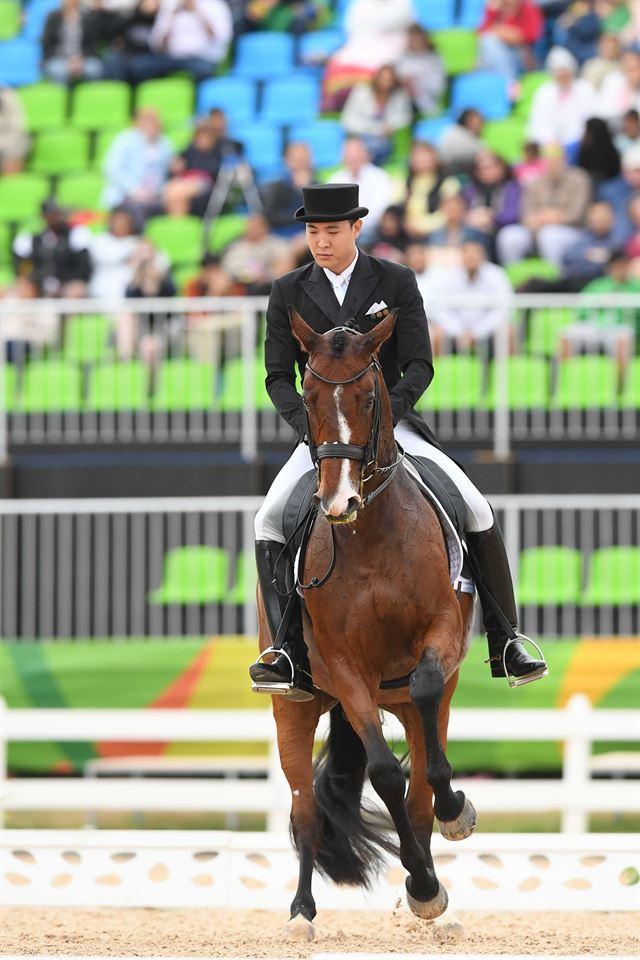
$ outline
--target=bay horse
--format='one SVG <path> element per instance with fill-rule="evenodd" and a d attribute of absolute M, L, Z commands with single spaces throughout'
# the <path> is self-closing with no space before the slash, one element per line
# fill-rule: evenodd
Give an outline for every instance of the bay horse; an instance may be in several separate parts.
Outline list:
<path fill-rule="evenodd" d="M 363 335 L 340 327 L 323 334 L 313 331 L 295 310 L 290 310 L 291 330 L 309 357 L 302 387 L 309 426 L 309 441 L 318 471 L 316 498 L 320 505 L 309 539 L 300 581 L 305 583 L 303 621 L 316 693 L 314 700 L 297 702 L 272 696 L 281 765 L 292 792 L 291 829 L 299 860 L 299 883 L 290 908 L 289 931 L 311 940 L 316 909 L 311 887 L 314 866 L 335 882 L 367 886 L 382 861 L 382 852 L 398 849 L 387 833 L 364 817 L 361 802 L 365 773 L 387 809 L 399 839 L 399 856 L 408 873 L 406 891 L 408 906 L 420 919 L 433 920 L 447 908 L 447 894 L 436 875 L 430 849 L 434 813 L 444 837 L 461 840 L 475 829 L 475 811 L 462 792 L 451 790 L 452 770 L 445 753 L 450 703 L 468 643 L 474 601 L 467 593 L 457 597 L 451 585 L 445 541 L 435 512 L 403 466 L 394 437 L 390 400 L 378 365 L 378 350 L 394 329 L 396 310 Z M 394 713 L 404 726 L 412 763 L 407 797 L 404 771 L 384 739 L 380 709 Z M 322 756 L 313 768 L 312 750 L 319 717 L 330 709 L 330 733 Z M 262 599 L 258 591 L 259 642 L 262 651 L 271 645 Z M 380 690 L 381 682 L 407 677 L 405 684 Z"/>

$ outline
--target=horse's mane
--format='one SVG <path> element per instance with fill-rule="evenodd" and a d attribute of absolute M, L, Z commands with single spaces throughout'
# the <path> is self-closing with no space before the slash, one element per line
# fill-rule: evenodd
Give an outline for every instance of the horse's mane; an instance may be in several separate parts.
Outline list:
<path fill-rule="evenodd" d="M 348 342 L 347 334 L 358 336 L 359 332 L 353 320 L 349 320 L 344 326 L 336 327 L 331 338 L 331 349 L 334 357 L 338 358 L 342 357 Z"/>

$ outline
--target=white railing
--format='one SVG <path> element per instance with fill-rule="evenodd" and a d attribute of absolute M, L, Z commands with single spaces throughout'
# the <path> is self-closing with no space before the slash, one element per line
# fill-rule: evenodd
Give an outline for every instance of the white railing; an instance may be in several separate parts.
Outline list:
<path fill-rule="evenodd" d="M 290 801 L 289 790 L 279 765 L 274 721 L 269 711 L 39 709 L 7 708 L 0 699 L 0 781 L 4 811 L 47 810 L 154 810 L 265 813 L 269 830 L 286 830 Z M 632 780 L 591 780 L 589 766 L 593 741 L 640 741 L 640 716 L 636 711 L 593 709 L 585 695 L 574 695 L 564 710 L 452 709 L 449 741 L 503 741 L 505 736 L 514 741 L 564 741 L 562 778 L 557 780 L 507 780 L 463 779 L 457 781 L 480 810 L 496 812 L 561 811 L 563 832 L 578 833 L 587 831 L 589 812 L 637 812 L 640 807 L 640 782 Z M 165 742 L 261 742 L 268 746 L 267 779 L 251 781 L 182 778 L 162 781 L 149 777 L 35 778 L 5 779 L 7 743 L 46 740 L 60 741 Z M 385 714 L 385 735 L 389 740 L 403 741 L 404 729 L 395 717 Z M 317 739 L 325 738 L 329 722 L 326 715 L 318 726 Z M 378 802 L 369 788 L 369 799 Z"/>
<path fill-rule="evenodd" d="M 0 356 L 0 398 L 5 396 L 2 380 L 6 380 L 9 411 L 0 411 L 0 463 L 7 446 L 26 444 L 193 443 L 231 443 L 247 462 L 256 459 L 260 443 L 289 442 L 294 434 L 272 408 L 261 387 L 263 320 L 267 299 L 263 298 L 189 298 L 122 300 L 1 301 L 4 339 L 12 341 L 12 363 L 4 365 Z M 608 404 L 595 400 L 593 409 L 572 409 L 555 399 L 561 372 L 559 344 L 564 336 L 567 350 L 576 349 L 566 324 L 589 321 L 608 311 L 625 350 L 632 354 L 639 301 L 634 294 L 602 295 L 516 295 L 503 302 L 474 298 L 473 309 L 500 308 L 513 319 L 478 346 L 475 371 L 465 374 L 465 383 L 451 385 L 451 403 L 439 393 L 437 381 L 427 393 L 421 410 L 443 441 L 459 441 L 490 446 L 498 458 L 506 457 L 513 442 L 532 440 L 630 440 L 639 427 L 639 411 L 625 400 L 627 370 L 618 378 L 613 357 L 604 377 L 613 380 Z M 508 360 L 511 351 L 536 358 L 539 366 L 520 376 L 549 379 L 543 392 L 511 402 Z M 46 371 L 31 368 L 43 356 L 63 361 L 66 369 L 45 383 Z M 453 297 L 426 308 L 428 315 L 444 308 L 467 311 L 470 301 Z M 113 361 L 139 360 L 143 368 L 114 379 Z M 186 366 L 165 367 L 164 362 L 186 358 L 210 368 L 202 374 Z M 466 390 L 468 376 L 481 379 L 465 404 L 455 397 L 456 390 Z M 547 315 L 557 327 L 557 345 L 544 331 Z M 30 343 L 18 339 L 20 326 L 28 320 Z M 105 377 L 114 391 L 112 410 L 104 393 Z M 452 350 L 453 343 L 445 338 L 441 348 L 445 357 Z M 615 354 L 617 340 L 609 338 L 608 347 Z M 83 327 L 82 317 L 96 318 Z"/>
<path fill-rule="evenodd" d="M 9 638 L 85 638 L 237 634 L 256 634 L 253 518 L 263 499 L 256 497 L 216 497 L 212 498 L 170 498 L 0 501 L 0 635 Z M 528 601 L 521 611 L 523 631 L 534 636 L 618 635 L 631 636 L 638 633 L 638 606 L 627 592 L 627 602 L 590 605 L 587 591 L 599 549 L 635 547 L 640 541 L 640 495 L 517 495 L 490 498 L 502 524 L 516 587 Z M 560 546 L 571 551 L 575 583 L 566 580 L 560 601 L 531 597 L 530 582 L 517 583 L 526 550 Z M 200 561 L 192 561 L 189 577 L 201 579 L 195 594 L 179 564 L 186 548 L 201 548 Z M 623 584 L 628 572 L 622 568 L 616 574 Z"/>

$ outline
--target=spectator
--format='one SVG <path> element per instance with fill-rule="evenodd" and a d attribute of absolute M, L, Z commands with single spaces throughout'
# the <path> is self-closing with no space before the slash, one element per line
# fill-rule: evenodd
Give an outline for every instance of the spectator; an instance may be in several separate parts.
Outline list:
<path fill-rule="evenodd" d="M 245 285 L 248 293 L 255 294 L 268 293 L 272 281 L 278 274 L 279 263 L 288 255 L 288 244 L 283 238 L 270 234 L 267 219 L 261 214 L 253 214 L 248 218 L 244 236 L 230 244 L 225 251 L 221 263 L 224 270 L 236 281 Z"/>
<path fill-rule="evenodd" d="M 629 238 L 620 228 L 616 228 L 614 212 L 610 205 L 601 201 L 591 204 L 587 214 L 586 227 L 575 242 L 565 250 L 563 257 L 563 273 L 565 277 L 581 281 L 583 285 L 590 280 L 602 275 L 612 253 Z"/>
<path fill-rule="evenodd" d="M 116 335 L 118 354 L 124 360 L 134 355 L 137 343 L 140 357 L 152 367 L 156 367 L 162 355 L 169 315 L 161 312 L 145 314 L 119 314 L 117 318 Z M 175 293 L 175 288 L 169 272 L 169 263 L 165 255 L 158 252 L 145 237 L 138 242 L 131 259 L 133 274 L 126 290 L 126 297 L 134 299 L 153 297 L 172 297 Z"/>
<path fill-rule="evenodd" d="M 628 111 L 623 117 L 621 131 L 616 135 L 614 143 L 621 157 L 629 148 L 640 145 L 640 113 L 633 109 Z"/>
<path fill-rule="evenodd" d="M 545 67 L 552 74 L 552 78 L 540 86 L 534 94 L 528 128 L 528 138 L 540 144 L 560 143 L 566 146 L 577 143 L 582 136 L 586 120 L 594 111 L 594 101 L 595 95 L 593 89 L 586 81 L 576 77 L 577 62 L 570 52 L 560 47 L 554 47 L 547 56 Z"/>
<path fill-rule="evenodd" d="M 392 137 L 398 130 L 409 127 L 413 119 L 411 101 L 394 68 L 390 66 L 382 66 L 368 83 L 358 83 L 350 92 L 342 112 L 341 122 L 347 134 L 360 137 L 367 146 L 373 163 L 381 163 L 388 158 L 392 148 Z"/>
<path fill-rule="evenodd" d="M 42 68 L 44 76 L 48 79 L 62 84 L 72 81 L 99 79 L 103 74 L 103 65 L 96 52 L 98 38 L 97 21 L 93 12 L 83 12 L 80 8 L 80 0 L 62 0 L 60 9 L 52 10 L 46 19 L 42 40 L 43 63 Z"/>
<path fill-rule="evenodd" d="M 137 227 L 141 226 L 146 218 L 163 210 L 162 192 L 168 173 L 173 149 L 168 139 L 164 136 L 158 114 L 152 108 L 141 108 L 136 112 L 135 126 L 120 133 L 111 144 L 104 161 L 104 170 L 107 183 L 103 199 L 108 208 L 124 205 L 133 212 Z"/>
<path fill-rule="evenodd" d="M 460 184 L 456 178 L 444 176 L 437 152 L 430 144 L 423 141 L 414 141 L 411 147 L 409 158 L 409 169 L 405 207 L 405 228 L 408 235 L 415 239 L 423 239 L 444 224 L 444 218 L 439 208 L 442 199 L 460 191 Z"/>
<path fill-rule="evenodd" d="M 404 252 L 407 246 L 409 239 L 404 228 L 403 221 L 402 208 L 398 206 L 392 206 L 387 209 L 380 220 L 376 233 L 371 243 L 370 251 L 373 256 L 391 260 L 398 263 L 404 263 Z"/>
<path fill-rule="evenodd" d="M 15 91 L 11 87 L 0 86 L 0 174 L 6 175 L 20 172 L 23 168 L 25 156 L 29 147 L 29 139 L 26 129 L 25 119 L 21 101 Z"/>
<path fill-rule="evenodd" d="M 484 19 L 479 28 L 480 38 L 480 66 L 501 73 L 511 88 L 515 85 L 519 73 L 534 67 L 533 46 L 542 34 L 543 18 L 536 4 L 530 0 L 487 0 Z"/>
<path fill-rule="evenodd" d="M 445 167 L 449 173 L 460 174 L 468 174 L 479 152 L 485 148 L 480 138 L 484 124 L 484 119 L 481 113 L 473 108 L 466 108 L 458 118 L 457 123 L 445 130 L 439 146 L 440 157 Z"/>
<path fill-rule="evenodd" d="M 614 144 L 607 124 L 601 118 L 593 117 L 587 120 L 585 130 L 580 143 L 577 156 L 577 166 L 585 170 L 591 177 L 596 188 L 602 182 L 619 176 L 621 168 L 620 156 Z"/>
<path fill-rule="evenodd" d="M 482 242 L 470 239 L 463 242 L 460 265 L 435 274 L 429 285 L 430 301 L 430 328 L 435 337 L 435 350 L 439 352 L 443 336 L 450 337 L 461 351 L 468 351 L 492 336 L 498 328 L 509 324 L 511 309 L 512 289 L 504 269 L 486 260 L 486 251 Z M 452 293 L 463 298 L 468 305 L 447 305 L 446 300 Z"/>
<path fill-rule="evenodd" d="M 135 8 L 125 15 L 119 16 L 113 24 L 109 37 L 109 47 L 104 58 L 105 76 L 110 79 L 132 83 L 136 73 L 135 64 L 138 57 L 149 58 L 152 53 L 150 42 L 155 20 L 160 7 L 160 0 L 138 0 Z"/>
<path fill-rule="evenodd" d="M 640 144 L 630 147 L 623 155 L 621 160 L 622 166 L 621 177 L 602 183 L 598 189 L 597 198 L 610 204 L 616 212 L 616 218 L 618 226 L 624 229 L 629 227 L 629 222 L 627 214 L 628 206 L 634 194 L 640 191 Z"/>
<path fill-rule="evenodd" d="M 4 352 L 5 361 L 22 365 L 26 359 L 30 357 L 32 350 L 47 346 L 54 346 L 58 338 L 59 330 L 58 317 L 54 309 L 50 313 L 39 310 L 28 313 L 12 313 L 3 303 L 2 308 L 2 321 L 0 325 L 0 347 Z M 38 298 L 39 292 L 36 284 L 27 274 L 20 274 L 1 292 L 0 303 L 4 299 L 29 300 Z"/>
<path fill-rule="evenodd" d="M 208 119 L 200 120 L 195 129 L 191 143 L 181 154 L 173 159 L 170 169 L 173 175 L 164 188 L 164 202 L 169 215 L 180 216 L 190 213 L 200 216 L 204 214 L 214 181 L 217 177 L 223 160 L 228 156 L 238 156 L 242 151 L 242 146 L 226 137 L 226 118 L 222 110 L 212 110 Z"/>
<path fill-rule="evenodd" d="M 481 244 L 487 253 L 490 246 L 490 239 L 487 233 L 466 224 L 467 206 L 462 194 L 458 193 L 442 199 L 439 209 L 444 223 L 430 235 L 429 242 L 431 258 L 430 263 L 447 264 L 457 264 L 460 259 L 460 251 L 464 243 L 472 242 Z M 436 254 L 433 248 L 440 248 Z"/>
<path fill-rule="evenodd" d="M 13 251 L 17 259 L 19 272 L 27 275 L 37 288 L 39 296 L 74 298 L 85 297 L 91 270 L 88 247 L 89 231 L 83 226 L 72 227 L 65 212 L 52 198 L 42 203 L 41 212 L 46 226 L 39 234 L 19 233 L 13 242 Z"/>
<path fill-rule="evenodd" d="M 622 56 L 618 70 L 609 73 L 603 81 L 599 97 L 599 115 L 617 127 L 621 126 L 622 118 L 626 112 L 632 109 L 640 112 L 640 52 L 635 50 L 627 50 Z"/>
<path fill-rule="evenodd" d="M 625 246 L 625 253 L 629 260 L 635 262 L 640 266 L 640 193 L 637 193 L 631 200 L 628 206 L 628 214 L 629 224 L 632 232 Z M 640 280 L 640 270 L 635 276 Z"/>
<path fill-rule="evenodd" d="M 515 167 L 515 176 L 518 182 L 523 186 L 539 176 L 545 169 L 545 162 L 540 153 L 540 149 L 538 144 L 531 142 L 524 143 L 522 154 L 524 160 Z"/>
<path fill-rule="evenodd" d="M 544 152 L 546 171 L 525 186 L 521 206 L 521 223 L 507 226 L 500 231 L 497 238 L 497 249 L 500 262 L 504 264 L 516 262 L 531 254 L 536 248 L 540 256 L 560 267 L 565 250 L 580 237 L 579 231 L 583 225 L 591 193 L 591 186 L 587 173 L 577 168 L 568 168 L 562 148 L 558 145 L 548 145 Z"/>
<path fill-rule="evenodd" d="M 190 310 L 187 317 L 189 353 L 197 360 L 211 364 L 218 370 L 221 362 L 221 347 L 220 328 L 221 314 L 217 312 Z M 212 253 L 206 253 L 202 260 L 198 274 L 188 281 L 184 292 L 186 297 L 228 297 L 243 296 L 247 293 L 244 285 L 234 280 L 221 265 L 221 257 Z M 226 310 L 223 317 L 227 322 L 233 317 L 237 317 L 239 324 L 243 319 L 240 311 L 232 313 Z"/>
<path fill-rule="evenodd" d="M 619 68 L 620 50 L 620 41 L 617 35 L 609 34 L 603 34 L 599 39 L 597 55 L 586 61 L 582 66 L 581 77 L 593 87 L 596 91 L 600 91 L 603 82 L 608 75 Z"/>
<path fill-rule="evenodd" d="M 556 21 L 553 30 L 553 44 L 568 49 L 580 64 L 595 57 L 600 30 L 600 21 L 595 9 L 596 5 L 595 0 L 572 0 L 567 9 L 563 11 Z"/>
<path fill-rule="evenodd" d="M 124 298 L 128 286 L 133 280 L 133 255 L 140 241 L 135 233 L 133 217 L 127 209 L 117 208 L 110 212 L 107 231 L 89 236 L 89 249 L 93 270 L 89 286 L 89 295 L 93 297 L 112 298 Z"/>
<path fill-rule="evenodd" d="M 208 252 L 203 256 L 198 274 L 188 281 L 185 288 L 185 296 L 194 297 L 242 296 L 246 293 L 244 286 L 232 278 L 221 265 L 221 256 Z"/>
<path fill-rule="evenodd" d="M 241 26 L 241 32 L 246 32 L 258 29 L 287 32 L 298 35 L 308 30 L 312 30 L 326 23 L 331 18 L 330 0 L 309 0 L 288 2 L 282 3 L 282 0 L 247 0 L 243 1 L 244 17 Z"/>
<path fill-rule="evenodd" d="M 473 168 L 471 180 L 463 190 L 463 196 L 468 206 L 467 224 L 492 237 L 502 228 L 519 221 L 520 201 L 520 187 L 506 162 L 495 154 L 485 150 L 478 155 Z"/>
<path fill-rule="evenodd" d="M 361 204 L 369 208 L 369 214 L 363 222 L 363 228 L 360 235 L 362 243 L 370 242 L 385 210 L 391 205 L 393 198 L 393 183 L 388 173 L 372 163 L 365 143 L 359 137 L 347 137 L 343 150 L 343 166 L 332 175 L 329 182 L 334 183 L 352 182 L 358 184 Z"/>
<path fill-rule="evenodd" d="M 627 0 L 598 0 L 598 10 L 601 21 L 602 32 L 614 33 L 620 36 L 622 42 L 637 42 L 637 32 L 634 34 L 634 21 Z M 637 10 L 636 15 L 636 26 L 637 24 Z M 634 2 L 633 7 L 637 6 Z"/>
<path fill-rule="evenodd" d="M 297 236 L 304 235 L 304 226 L 293 222 L 293 216 L 300 203 L 300 195 L 302 188 L 314 182 L 312 158 L 308 144 L 301 142 L 289 142 L 284 153 L 285 172 L 282 179 L 265 184 L 261 191 L 265 215 L 273 232 L 280 236 Z"/>
<path fill-rule="evenodd" d="M 439 112 L 441 98 L 446 88 L 446 76 L 441 58 L 435 48 L 427 31 L 418 24 L 412 24 L 408 32 L 407 50 L 397 65 L 397 72 L 407 89 L 417 110 L 424 115 L 431 115 Z"/>

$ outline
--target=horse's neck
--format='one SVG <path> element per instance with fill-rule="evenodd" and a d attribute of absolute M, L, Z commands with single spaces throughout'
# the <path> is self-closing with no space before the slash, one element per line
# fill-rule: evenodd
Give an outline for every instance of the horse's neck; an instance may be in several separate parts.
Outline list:
<path fill-rule="evenodd" d="M 380 467 L 385 467 L 394 463 L 397 458 L 397 446 L 394 435 L 391 405 L 388 393 L 384 390 L 381 396 L 381 416 L 377 454 L 377 462 Z"/>

